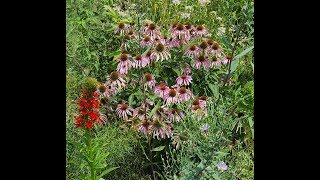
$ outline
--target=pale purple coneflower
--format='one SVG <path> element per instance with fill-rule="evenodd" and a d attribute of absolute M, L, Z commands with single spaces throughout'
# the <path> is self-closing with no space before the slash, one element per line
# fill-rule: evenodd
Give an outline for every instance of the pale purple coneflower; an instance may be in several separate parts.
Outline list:
<path fill-rule="evenodd" d="M 230 55 L 226 55 L 228 56 L 223 57 L 221 61 L 222 61 L 223 64 L 226 64 L 231 61 L 232 57 Z"/>
<path fill-rule="evenodd" d="M 165 98 L 166 104 L 170 104 L 179 103 L 179 98 L 178 98 L 179 96 L 175 89 L 171 88 L 168 92 L 169 93 L 165 94 Z"/>
<path fill-rule="evenodd" d="M 123 35 L 127 33 L 129 30 L 127 25 L 122 22 L 120 22 L 118 26 L 115 28 L 114 33 L 117 34 Z"/>
<path fill-rule="evenodd" d="M 135 32 L 135 31 L 131 29 L 132 30 L 129 30 L 128 34 L 130 38 L 138 39 L 139 35 L 139 34 Z"/>
<path fill-rule="evenodd" d="M 142 67 L 144 67 L 151 63 L 151 57 L 150 59 L 152 52 L 153 51 L 149 51 L 143 56 L 142 57 L 142 65 L 141 63 Z"/>
<path fill-rule="evenodd" d="M 172 109 L 168 109 L 166 113 L 167 114 L 167 118 L 173 122 L 179 122 L 184 118 L 184 114 L 183 112 L 178 110 L 177 108 L 173 107 Z"/>
<path fill-rule="evenodd" d="M 188 30 L 183 24 L 179 23 L 178 24 L 174 30 L 172 36 L 172 37 L 176 37 L 182 42 L 188 42 L 190 39 L 190 32 Z"/>
<path fill-rule="evenodd" d="M 207 111 L 206 108 L 201 108 L 200 105 L 194 105 L 192 106 L 192 110 L 195 114 L 196 115 L 197 115 L 198 120 L 201 120 L 203 116 L 206 116 L 207 115 Z"/>
<path fill-rule="evenodd" d="M 117 60 L 119 63 L 117 69 L 120 73 L 121 74 L 126 74 L 128 73 L 128 69 L 132 66 L 132 62 L 128 59 L 132 56 L 130 54 L 122 53 L 118 59 Z"/>
<path fill-rule="evenodd" d="M 165 129 L 165 124 L 159 120 L 155 118 L 154 117 L 150 130 L 153 135 L 153 138 L 157 138 L 158 140 L 163 139 L 170 136 L 167 136 L 166 127 Z"/>
<path fill-rule="evenodd" d="M 121 48 L 125 50 L 128 50 L 126 49 L 130 48 L 129 43 L 126 43 L 130 41 L 131 37 L 127 34 L 125 35 L 124 36 L 121 43 Z"/>
<path fill-rule="evenodd" d="M 145 119 L 145 120 L 142 121 L 138 126 L 138 132 L 140 132 L 144 134 L 145 135 L 147 135 L 150 131 L 151 126 L 152 128 L 152 123 L 149 121 Z"/>
<path fill-rule="evenodd" d="M 190 35 L 190 39 L 196 39 L 197 38 L 196 29 L 188 20 L 185 24 L 186 29 L 188 30 Z"/>
<path fill-rule="evenodd" d="M 162 36 L 164 37 L 157 38 L 155 39 L 155 43 L 158 44 L 162 44 L 166 46 L 168 46 L 170 41 L 168 37 L 166 36 Z"/>
<path fill-rule="evenodd" d="M 161 60 L 159 61 L 168 60 L 171 56 L 171 55 L 169 51 L 163 44 L 159 43 L 160 44 L 157 44 L 153 52 L 152 53 L 150 58 L 152 59 L 150 60 L 154 60 L 156 61 Z"/>
<path fill-rule="evenodd" d="M 205 96 L 201 96 L 200 98 L 199 96 L 199 101 L 201 108 L 205 108 L 206 107 L 207 97 Z"/>
<path fill-rule="evenodd" d="M 151 47 L 153 43 L 153 42 L 149 36 L 145 36 L 144 38 L 140 43 L 140 45 L 142 48 L 147 47 Z"/>
<path fill-rule="evenodd" d="M 148 112 L 149 109 L 144 107 L 145 106 L 141 106 L 136 108 L 135 108 L 133 112 L 133 117 L 136 117 L 140 119 L 141 120 L 147 119 L 145 118 L 149 116 L 148 115 L 149 110 Z"/>
<path fill-rule="evenodd" d="M 202 56 L 198 56 L 200 57 L 196 59 L 192 65 L 194 68 L 199 69 L 201 68 L 201 66 L 205 69 L 210 68 L 211 66 L 210 60 L 203 55 L 200 55 Z"/>
<path fill-rule="evenodd" d="M 174 32 L 176 29 L 176 28 L 179 23 L 178 22 L 174 22 L 171 26 L 168 31 L 171 35 L 172 36 L 173 36 Z"/>
<path fill-rule="evenodd" d="M 180 76 L 176 79 L 177 84 L 179 85 L 183 84 L 187 86 L 190 84 L 191 84 L 192 78 L 190 75 L 184 74 Z"/>
<path fill-rule="evenodd" d="M 144 85 L 144 88 L 147 89 L 148 87 L 152 89 L 155 85 L 156 82 L 154 76 L 149 73 L 148 73 L 146 74 L 145 74 L 144 78 L 146 81 Z"/>
<path fill-rule="evenodd" d="M 123 79 L 121 73 L 120 75 L 117 71 L 113 71 L 115 72 L 109 73 L 111 74 L 107 76 L 107 83 L 114 87 L 114 88 L 119 89 L 126 87 L 125 80 Z"/>
<path fill-rule="evenodd" d="M 164 82 L 160 82 L 160 83 L 159 85 L 155 87 L 154 93 L 160 95 L 158 96 L 164 99 L 165 98 L 165 94 L 169 94 L 168 93 L 170 89 Z"/>
<path fill-rule="evenodd" d="M 213 56 L 212 59 L 212 67 L 220 67 L 221 65 L 221 60 L 215 56 Z"/>
<path fill-rule="evenodd" d="M 177 37 L 172 37 L 169 39 L 168 46 L 169 48 L 178 47 L 180 47 L 180 39 Z"/>
<path fill-rule="evenodd" d="M 209 51 L 210 49 L 209 45 L 206 41 L 202 41 L 199 46 L 200 50 L 200 51 L 202 54 L 203 55 L 209 55 Z"/>
<path fill-rule="evenodd" d="M 127 66 L 129 65 L 119 63 L 117 66 L 117 69 L 120 74 L 128 74 L 129 67 Z"/>
<path fill-rule="evenodd" d="M 160 27 L 154 24 L 155 23 L 150 23 L 148 27 L 144 32 L 145 33 L 143 34 L 148 36 L 153 40 L 158 37 L 159 37 L 161 33 L 160 32 Z"/>
<path fill-rule="evenodd" d="M 185 69 L 184 72 L 187 76 L 188 75 L 191 73 L 191 67 L 186 63 Z"/>
<path fill-rule="evenodd" d="M 103 83 L 105 84 L 101 84 L 98 89 L 98 93 L 103 97 L 105 97 L 109 98 L 113 95 L 114 95 L 116 91 L 115 86 L 114 88 L 111 84 L 107 83 Z"/>
<path fill-rule="evenodd" d="M 132 116 L 132 112 L 135 110 L 133 108 L 124 103 L 120 104 L 118 104 L 116 111 L 118 116 L 121 117 L 126 120 L 128 119 L 128 115 Z"/>
<path fill-rule="evenodd" d="M 201 37 L 206 35 L 207 33 L 208 35 L 208 32 L 206 28 L 202 25 L 201 24 L 197 26 L 195 30 L 196 35 L 201 36 Z"/>
<path fill-rule="evenodd" d="M 188 89 L 187 89 L 183 86 L 179 88 L 178 87 L 179 97 L 180 102 L 185 102 L 192 98 L 193 98 L 193 96 L 192 92 Z"/>
<path fill-rule="evenodd" d="M 224 54 L 224 53 L 219 44 L 215 42 L 211 47 L 210 45 L 210 51 L 209 49 L 210 54 L 216 55 L 219 56 Z"/>
<path fill-rule="evenodd" d="M 134 63 L 133 61 L 132 65 L 135 69 L 136 68 L 142 67 L 142 59 L 141 54 L 137 54 L 133 59 L 134 59 Z"/>
<path fill-rule="evenodd" d="M 185 54 L 187 57 L 193 58 L 197 58 L 200 54 L 200 48 L 192 44 L 191 46 L 186 49 Z"/>
<path fill-rule="evenodd" d="M 160 119 L 167 119 L 167 108 L 163 107 L 165 106 L 161 106 L 157 108 L 154 114 L 154 116 Z"/>

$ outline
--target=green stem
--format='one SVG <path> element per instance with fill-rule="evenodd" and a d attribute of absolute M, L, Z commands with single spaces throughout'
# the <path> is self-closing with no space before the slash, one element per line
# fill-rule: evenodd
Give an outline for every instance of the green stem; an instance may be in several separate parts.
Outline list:
<path fill-rule="evenodd" d="M 154 180 L 156 179 L 155 176 L 154 168 L 153 167 L 152 155 L 151 142 L 151 138 L 152 140 L 151 136 L 149 137 L 148 135 L 148 141 L 149 155 L 149 159 L 151 163 L 151 166 L 153 177 Z"/>

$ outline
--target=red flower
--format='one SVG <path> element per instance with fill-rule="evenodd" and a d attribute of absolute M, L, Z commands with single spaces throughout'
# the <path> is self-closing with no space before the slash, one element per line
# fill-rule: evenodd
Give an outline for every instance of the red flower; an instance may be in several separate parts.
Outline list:
<path fill-rule="evenodd" d="M 82 120 L 81 117 L 77 117 L 76 120 L 76 125 L 75 123 L 77 129 L 79 126 L 80 128 Z"/>
<path fill-rule="evenodd" d="M 87 113 L 86 109 L 83 109 L 80 111 L 82 116 L 85 116 Z"/>
<path fill-rule="evenodd" d="M 97 114 L 93 111 L 92 110 L 89 114 L 91 119 L 93 120 L 97 120 L 95 119 L 99 118 Z"/>
<path fill-rule="evenodd" d="M 95 99 L 91 99 L 90 102 L 92 107 L 95 108 L 99 108 L 99 101 Z"/>
<path fill-rule="evenodd" d="M 100 103 L 99 99 L 98 99 L 100 95 L 99 94 L 95 92 L 91 93 L 91 97 L 88 97 L 88 92 L 81 92 L 86 94 L 79 99 L 78 103 L 79 107 L 79 113 L 81 115 L 74 120 L 76 121 L 75 125 L 78 129 L 78 127 L 82 127 L 90 129 L 94 127 L 94 123 L 97 122 L 101 122 L 102 120 L 100 117 L 100 113 L 99 109 Z"/>
<path fill-rule="evenodd" d="M 90 121 L 86 123 L 86 128 L 90 129 L 93 128 L 93 123 Z"/>

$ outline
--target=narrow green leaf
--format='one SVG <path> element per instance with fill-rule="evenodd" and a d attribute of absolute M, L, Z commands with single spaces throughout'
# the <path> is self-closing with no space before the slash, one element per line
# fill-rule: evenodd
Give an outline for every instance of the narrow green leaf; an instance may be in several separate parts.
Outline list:
<path fill-rule="evenodd" d="M 147 53 L 151 48 L 150 46 L 141 56 L 145 56 Z"/>
<path fill-rule="evenodd" d="M 149 117 L 152 117 L 153 115 L 160 105 L 161 101 L 158 101 L 157 105 L 153 108 L 149 115 Z"/>
<path fill-rule="evenodd" d="M 101 178 L 105 175 L 118 168 L 120 167 L 113 167 L 111 168 L 110 168 L 102 172 L 98 177 L 99 178 Z"/>
<path fill-rule="evenodd" d="M 245 55 L 249 52 L 255 47 L 253 46 L 250 47 L 243 51 L 232 59 L 234 60 L 231 62 L 231 71 L 230 73 L 234 72 L 237 67 L 238 66 L 240 57 L 244 56 Z"/>
<path fill-rule="evenodd" d="M 161 151 L 166 147 L 164 146 L 158 146 L 160 147 L 153 148 L 152 151 Z"/>
<path fill-rule="evenodd" d="M 218 174 L 213 174 L 212 177 L 216 180 L 221 180 Z"/>
<path fill-rule="evenodd" d="M 236 56 L 235 55 L 234 59 L 237 59 L 245 55 L 251 51 L 254 47 L 255 46 L 252 46 L 246 49 Z"/>
<path fill-rule="evenodd" d="M 248 120 L 249 124 L 252 129 L 253 126 L 253 122 L 252 117 L 249 117 Z"/>

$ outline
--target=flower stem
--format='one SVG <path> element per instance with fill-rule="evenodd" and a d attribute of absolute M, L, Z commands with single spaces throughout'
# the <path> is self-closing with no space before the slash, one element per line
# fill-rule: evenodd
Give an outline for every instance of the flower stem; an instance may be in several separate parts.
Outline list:
<path fill-rule="evenodd" d="M 149 159 L 151 164 L 151 168 L 153 176 L 153 180 L 157 179 L 155 178 L 155 174 L 153 166 L 152 156 L 151 141 L 152 140 L 151 136 L 148 136 L 148 141 L 149 155 Z"/>

